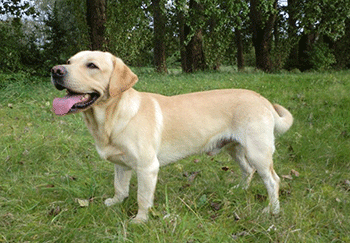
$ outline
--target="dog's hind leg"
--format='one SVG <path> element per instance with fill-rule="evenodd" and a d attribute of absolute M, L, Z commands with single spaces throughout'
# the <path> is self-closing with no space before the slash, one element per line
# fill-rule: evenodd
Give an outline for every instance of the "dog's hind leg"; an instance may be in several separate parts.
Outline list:
<path fill-rule="evenodd" d="M 273 168 L 273 162 L 272 158 L 274 147 L 265 145 L 265 147 L 263 143 L 258 144 L 256 143 L 250 143 L 246 154 L 248 162 L 256 169 L 258 173 L 261 177 L 264 183 L 268 193 L 269 197 L 269 206 L 263 211 L 269 212 L 273 214 L 278 214 L 280 210 L 279 199 L 279 185 L 280 179 Z"/>
<path fill-rule="evenodd" d="M 239 144 L 232 144 L 227 147 L 227 150 L 233 159 L 237 161 L 239 163 L 242 173 L 242 180 L 239 186 L 246 190 L 249 186 L 254 174 L 256 170 L 249 163 L 246 158 L 245 151 L 243 147 Z"/>

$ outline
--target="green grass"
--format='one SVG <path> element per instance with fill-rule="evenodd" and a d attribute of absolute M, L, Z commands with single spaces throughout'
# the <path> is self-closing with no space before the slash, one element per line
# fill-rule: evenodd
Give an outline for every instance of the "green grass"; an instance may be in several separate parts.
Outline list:
<path fill-rule="evenodd" d="M 240 182 L 241 176 L 238 165 L 224 152 L 214 157 L 196 155 L 161 169 L 155 196 L 155 203 L 149 222 L 143 225 L 134 225 L 128 220 L 137 213 L 136 193 L 137 185 L 135 176 L 132 180 L 130 197 L 121 204 L 106 208 L 102 201 L 113 194 L 113 165 L 100 159 L 94 147 L 94 142 L 84 125 L 80 115 L 57 117 L 51 111 L 52 98 L 63 94 L 54 89 L 49 78 L 30 77 L 24 74 L 0 74 L 0 242 L 350 242 L 350 162 L 349 158 L 350 144 L 350 72 L 312 73 L 290 74 L 267 74 L 255 72 L 237 73 L 229 69 L 218 73 L 213 72 L 190 74 L 181 74 L 175 70 L 168 75 L 159 75 L 145 69 L 134 69 L 140 79 L 136 87 L 139 91 L 155 92 L 170 95 L 211 89 L 232 88 L 245 88 L 257 91 L 273 102 L 287 107 L 295 117 L 295 123 L 288 132 L 276 140 L 277 150 L 274 156 L 275 169 L 280 176 L 290 175 L 292 170 L 299 172 L 299 176 L 292 174 L 292 179 L 282 178 L 280 197 L 282 212 L 277 218 L 261 213 L 266 204 L 267 192 L 257 174 L 247 192 L 233 187 Z M 81 207 L 76 199 L 90 199 L 89 207 Z"/>

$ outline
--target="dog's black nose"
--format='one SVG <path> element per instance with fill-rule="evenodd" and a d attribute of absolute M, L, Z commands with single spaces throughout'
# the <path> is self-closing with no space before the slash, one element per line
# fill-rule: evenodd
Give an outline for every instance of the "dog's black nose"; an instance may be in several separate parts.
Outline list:
<path fill-rule="evenodd" d="M 67 74 L 68 73 L 66 68 L 63 66 L 57 65 L 59 66 L 54 66 L 51 70 L 52 82 L 54 85 L 58 90 L 62 90 L 65 89 L 64 84 L 65 77 Z"/>
<path fill-rule="evenodd" d="M 65 67 L 63 66 L 61 66 L 57 65 L 59 66 L 54 66 L 51 70 L 51 74 L 53 78 L 63 78 L 67 73 L 67 71 Z"/>

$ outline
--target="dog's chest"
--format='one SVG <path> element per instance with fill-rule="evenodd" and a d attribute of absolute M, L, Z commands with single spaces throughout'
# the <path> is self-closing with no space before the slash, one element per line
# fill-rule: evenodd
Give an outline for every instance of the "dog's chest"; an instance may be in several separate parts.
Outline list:
<path fill-rule="evenodd" d="M 96 144 L 96 149 L 101 158 L 109 161 L 110 162 L 124 166 L 131 167 L 131 165 L 129 165 L 127 157 L 125 153 L 119 149 L 114 146 L 110 145 L 105 145 L 103 146 Z"/>

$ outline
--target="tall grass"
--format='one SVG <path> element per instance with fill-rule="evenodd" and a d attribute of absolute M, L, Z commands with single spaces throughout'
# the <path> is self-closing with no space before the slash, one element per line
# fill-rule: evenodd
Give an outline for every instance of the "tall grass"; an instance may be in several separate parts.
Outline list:
<path fill-rule="evenodd" d="M 233 187 L 240 182 L 241 175 L 237 164 L 224 151 L 216 156 L 196 155 L 161 169 L 155 196 L 155 203 L 149 222 L 143 225 L 131 225 L 129 219 L 137 213 L 136 193 L 137 185 L 136 178 L 132 179 L 130 196 L 121 204 L 106 208 L 102 201 L 113 194 L 113 165 L 100 159 L 95 150 L 93 141 L 79 115 L 56 117 L 51 110 L 52 98 L 64 95 L 52 87 L 49 78 L 30 77 L 24 74 L 0 74 L 0 242 L 350 242 L 350 162 L 349 158 L 350 144 L 350 72 L 314 73 L 292 74 L 288 73 L 268 74 L 254 72 L 237 73 L 230 70 L 182 75 L 174 71 L 168 75 L 161 75 L 142 69 L 134 69 L 140 78 L 135 88 L 141 91 L 154 92 L 169 95 L 212 89 L 235 88 L 245 88 L 255 90 L 273 102 L 281 104 L 290 110 L 296 119 L 289 132 L 276 139 L 277 150 L 274 156 L 275 169 L 282 179 L 280 192 L 282 212 L 277 218 L 263 214 L 262 210 L 267 204 L 267 194 L 260 178 L 256 175 L 250 188 L 246 191 Z M 89 204 L 86 208 L 80 205 L 78 200 L 88 200 Z"/>

